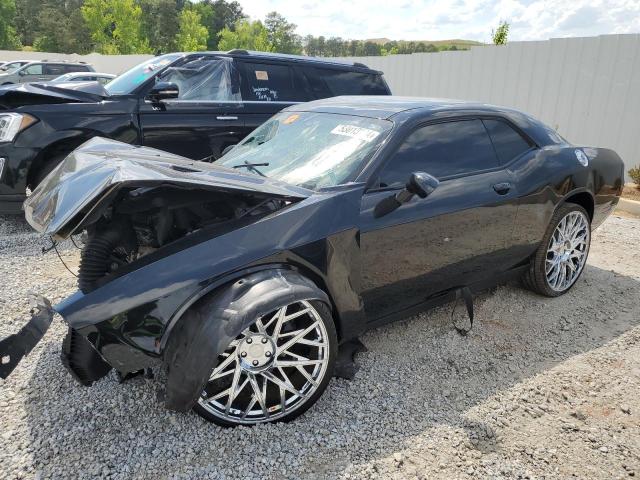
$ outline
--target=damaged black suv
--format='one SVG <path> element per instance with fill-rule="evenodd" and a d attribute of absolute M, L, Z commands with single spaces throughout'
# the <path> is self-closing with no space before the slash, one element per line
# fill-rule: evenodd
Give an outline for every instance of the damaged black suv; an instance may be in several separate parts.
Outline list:
<path fill-rule="evenodd" d="M 197 160 L 216 160 L 227 147 L 236 144 L 250 132 L 284 107 L 295 103 L 340 95 L 389 95 L 390 91 L 380 72 L 372 70 L 362 64 L 295 56 L 233 50 L 229 52 L 174 53 L 152 58 L 124 73 L 103 87 L 95 82 L 57 85 L 28 84 L 0 89 L 0 213 L 19 213 L 28 188 L 33 189 L 74 149 L 92 137 L 100 136 L 131 144 L 149 146 Z"/>

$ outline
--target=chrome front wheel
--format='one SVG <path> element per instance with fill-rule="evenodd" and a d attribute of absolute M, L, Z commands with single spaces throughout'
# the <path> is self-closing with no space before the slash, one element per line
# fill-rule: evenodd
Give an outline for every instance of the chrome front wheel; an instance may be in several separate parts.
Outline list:
<path fill-rule="evenodd" d="M 225 426 L 245 425 L 293 419 L 310 407 L 321 394 L 330 378 L 337 345 L 334 325 L 328 310 L 322 303 L 302 300 L 284 306 L 259 318 L 232 341 L 220 357 L 194 409 L 205 418 Z"/>

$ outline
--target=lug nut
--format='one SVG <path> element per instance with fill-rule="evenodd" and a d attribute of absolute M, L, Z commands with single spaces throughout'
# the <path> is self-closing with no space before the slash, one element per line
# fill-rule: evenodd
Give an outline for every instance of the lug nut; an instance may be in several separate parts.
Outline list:
<path fill-rule="evenodd" d="M 268 339 L 263 337 L 261 341 L 263 344 L 266 344 L 268 340 L 266 340 Z"/>
<path fill-rule="evenodd" d="M 243 358 L 247 356 L 247 352 L 246 351 L 242 351 L 241 353 L 241 357 L 243 357 Z"/>
<path fill-rule="evenodd" d="M 265 356 L 269 358 L 270 357 L 272 356 L 272 352 L 268 351 L 266 353 L 265 351 Z"/>
<path fill-rule="evenodd" d="M 258 360 L 255 360 L 252 362 L 254 366 L 258 366 L 259 362 Z"/>
<path fill-rule="evenodd" d="M 252 339 L 250 336 L 248 339 L 247 337 L 246 343 L 250 344 L 252 343 Z"/>

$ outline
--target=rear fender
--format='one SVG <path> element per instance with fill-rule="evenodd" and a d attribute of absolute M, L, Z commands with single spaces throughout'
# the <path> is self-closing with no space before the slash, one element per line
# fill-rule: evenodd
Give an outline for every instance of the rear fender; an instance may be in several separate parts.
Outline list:
<path fill-rule="evenodd" d="M 331 305 L 327 294 L 309 279 L 294 271 L 283 269 L 270 269 L 252 273 L 207 294 L 190 307 L 171 331 L 164 353 L 164 364 L 167 374 L 165 403 L 167 408 L 179 411 L 187 411 L 192 408 L 218 361 L 218 357 L 238 335 L 258 318 L 285 304 L 301 300 L 316 300 Z"/>

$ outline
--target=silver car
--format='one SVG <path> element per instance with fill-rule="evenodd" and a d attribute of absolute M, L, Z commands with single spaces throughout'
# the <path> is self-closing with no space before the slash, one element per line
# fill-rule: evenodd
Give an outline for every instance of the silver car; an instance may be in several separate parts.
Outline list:
<path fill-rule="evenodd" d="M 71 82 L 78 82 L 97 81 L 104 86 L 117 76 L 115 75 L 106 73 L 84 72 L 75 72 L 62 75 L 47 83 L 50 84 L 66 83 Z"/>
<path fill-rule="evenodd" d="M 53 61 L 32 61 L 12 70 L 0 71 L 0 85 L 47 81 L 53 80 L 61 75 L 72 72 L 94 72 L 93 67 L 85 63 L 54 62 Z"/>

